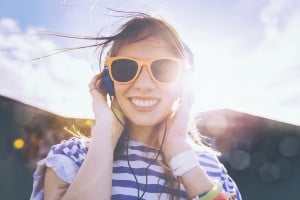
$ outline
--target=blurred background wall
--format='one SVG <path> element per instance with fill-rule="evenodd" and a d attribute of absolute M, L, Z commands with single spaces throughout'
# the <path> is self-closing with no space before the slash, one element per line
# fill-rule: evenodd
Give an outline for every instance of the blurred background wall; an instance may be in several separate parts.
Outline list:
<path fill-rule="evenodd" d="M 88 135 L 92 121 L 91 120 L 69 119 L 61 117 L 55 115 L 1 96 L 0 97 L 0 199 L 7 200 L 12 200 L 29 199 L 31 193 L 33 180 L 32 177 L 37 161 L 46 156 L 51 146 L 58 143 L 62 140 L 73 136 L 64 129 L 66 127 L 70 130 L 74 131 L 77 130 Z"/>

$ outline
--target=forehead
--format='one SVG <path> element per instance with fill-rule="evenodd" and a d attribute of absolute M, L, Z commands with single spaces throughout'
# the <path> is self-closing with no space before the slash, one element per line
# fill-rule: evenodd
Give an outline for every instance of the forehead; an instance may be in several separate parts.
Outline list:
<path fill-rule="evenodd" d="M 154 37 L 150 37 L 148 38 L 137 42 L 131 43 L 126 43 L 122 45 L 119 49 L 117 53 L 117 56 L 125 56 L 138 58 L 145 59 L 149 59 L 157 57 L 178 57 L 178 55 L 176 55 L 174 47 L 164 40 L 160 38 Z"/>

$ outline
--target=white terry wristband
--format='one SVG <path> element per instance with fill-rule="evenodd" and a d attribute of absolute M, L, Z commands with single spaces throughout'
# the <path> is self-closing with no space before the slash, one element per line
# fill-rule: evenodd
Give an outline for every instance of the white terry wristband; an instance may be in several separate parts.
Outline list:
<path fill-rule="evenodd" d="M 196 153 L 192 150 L 188 151 L 186 151 L 181 153 L 177 155 L 172 158 L 169 164 L 173 172 L 176 177 L 180 177 L 186 173 L 194 168 L 199 166 L 199 159 Z"/>

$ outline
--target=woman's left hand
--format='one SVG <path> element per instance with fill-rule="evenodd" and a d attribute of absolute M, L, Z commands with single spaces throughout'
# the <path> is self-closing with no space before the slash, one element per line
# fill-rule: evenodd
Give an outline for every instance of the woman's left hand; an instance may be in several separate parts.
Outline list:
<path fill-rule="evenodd" d="M 180 96 L 180 102 L 177 110 L 167 117 L 161 125 L 159 129 L 159 144 L 162 145 L 162 150 L 164 155 L 168 161 L 174 156 L 184 151 L 191 150 L 192 148 L 187 141 L 187 134 L 189 126 L 191 115 L 191 110 L 194 99 L 194 94 L 190 87 L 185 87 Z M 166 135 L 163 144 L 162 144 L 163 137 L 165 132 Z M 165 129 L 167 125 L 166 134 Z"/>

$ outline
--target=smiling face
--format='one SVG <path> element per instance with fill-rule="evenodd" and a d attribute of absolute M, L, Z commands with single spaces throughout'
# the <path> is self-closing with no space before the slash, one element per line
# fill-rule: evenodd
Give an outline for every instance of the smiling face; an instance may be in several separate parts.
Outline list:
<path fill-rule="evenodd" d="M 143 66 L 136 80 L 128 84 L 122 84 L 114 83 L 116 98 L 122 111 L 132 124 L 140 126 L 154 126 L 171 114 L 173 105 L 178 96 L 178 82 L 179 81 L 165 84 L 158 84 L 153 80 L 146 67 Z M 122 56 L 131 57 L 143 60 L 146 60 L 159 57 L 177 57 L 174 52 L 171 51 L 170 45 L 165 42 L 165 41 L 158 38 L 151 37 L 137 42 L 124 44 L 117 52 L 117 56 Z"/>

